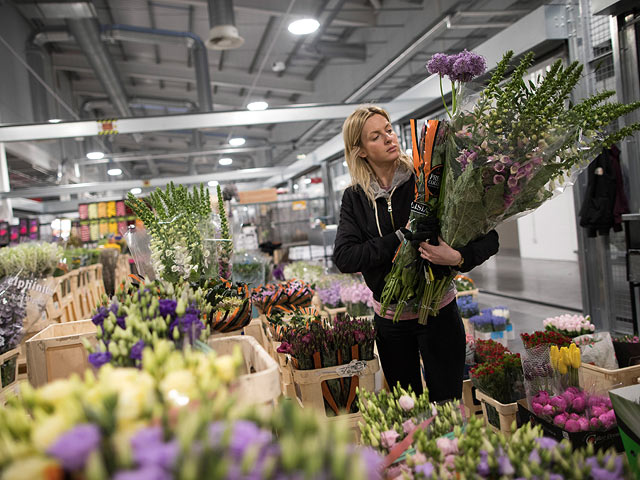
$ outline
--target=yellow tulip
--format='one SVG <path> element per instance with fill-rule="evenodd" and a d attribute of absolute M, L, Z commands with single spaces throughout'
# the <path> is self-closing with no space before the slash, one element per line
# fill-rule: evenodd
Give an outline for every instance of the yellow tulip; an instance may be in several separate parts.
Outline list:
<path fill-rule="evenodd" d="M 558 368 L 558 372 L 562 375 L 564 375 L 568 373 L 568 369 L 566 364 L 562 361 L 560 361 L 559 364 Z"/>
<path fill-rule="evenodd" d="M 571 365 L 570 354 L 569 350 L 567 347 L 563 347 L 560 349 L 561 357 L 561 363 L 563 363 L 565 367 L 569 367 Z"/>
<path fill-rule="evenodd" d="M 552 367 L 557 370 L 558 368 L 559 351 L 557 346 L 553 345 L 550 349 L 550 358 Z"/>
<path fill-rule="evenodd" d="M 576 369 L 580 368 L 581 362 L 581 352 L 579 348 L 574 344 L 572 343 L 569 349 L 570 350 L 571 366 Z"/>

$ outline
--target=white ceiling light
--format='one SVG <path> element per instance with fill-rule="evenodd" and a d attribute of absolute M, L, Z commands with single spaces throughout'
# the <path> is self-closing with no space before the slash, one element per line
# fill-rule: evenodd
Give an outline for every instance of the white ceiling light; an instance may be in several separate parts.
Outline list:
<path fill-rule="evenodd" d="M 303 181 L 304 184 L 311 184 L 312 180 L 309 178 L 305 178 Z"/>
<path fill-rule="evenodd" d="M 232 146 L 241 146 L 245 144 L 246 143 L 246 139 L 242 137 L 234 137 L 229 140 L 229 144 Z"/>
<path fill-rule="evenodd" d="M 94 151 L 86 154 L 86 156 L 88 159 L 95 160 L 99 160 L 103 158 L 104 158 L 104 153 L 99 151 Z"/>
<path fill-rule="evenodd" d="M 298 154 L 297 157 L 298 160 L 302 160 L 306 158 L 306 154 Z"/>
<path fill-rule="evenodd" d="M 348 167 L 347 161 L 345 161 L 347 160 L 343 161 L 343 165 L 344 167 Z"/>
<path fill-rule="evenodd" d="M 268 103 L 264 101 L 256 101 L 252 102 L 247 105 L 247 109 L 251 111 L 257 111 L 266 110 L 268 107 Z"/>
<path fill-rule="evenodd" d="M 137 195 L 141 193 L 142 193 L 142 189 L 138 187 L 135 187 L 130 190 L 130 191 L 133 195 Z"/>
<path fill-rule="evenodd" d="M 208 182 L 208 186 L 213 187 L 217 187 L 219 184 L 220 183 L 216 180 L 212 180 Z"/>
<path fill-rule="evenodd" d="M 293 186 L 294 190 L 296 190 L 300 187 L 299 186 L 298 184 L 294 184 Z"/>
<path fill-rule="evenodd" d="M 226 157 L 224 157 L 219 159 L 219 164 L 225 166 L 231 165 L 233 162 L 232 158 Z"/>
<path fill-rule="evenodd" d="M 304 18 L 291 22 L 288 27 L 289 32 L 295 35 L 306 35 L 315 32 L 319 27 L 320 23 L 316 19 L 310 18 Z"/>
<path fill-rule="evenodd" d="M 62 119 L 57 118 L 53 118 L 48 120 L 49 123 L 58 123 L 62 122 Z"/>
<path fill-rule="evenodd" d="M 107 174 L 111 176 L 118 176 L 122 174 L 122 170 L 119 168 L 112 168 L 108 170 L 107 169 Z"/>

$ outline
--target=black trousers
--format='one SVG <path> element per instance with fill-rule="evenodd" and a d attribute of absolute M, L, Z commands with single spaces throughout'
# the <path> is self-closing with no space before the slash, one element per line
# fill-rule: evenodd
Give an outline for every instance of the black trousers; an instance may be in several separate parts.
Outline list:
<path fill-rule="evenodd" d="M 420 355 L 424 363 L 426 384 L 429 392 L 429 400 L 437 402 L 450 399 L 461 398 L 466 349 L 464 327 L 455 300 L 441 309 L 437 316 L 429 318 L 426 326 L 419 324 L 417 319 L 394 322 L 376 315 L 374 319 L 376 330 L 376 342 L 384 375 L 390 387 L 395 386 L 398 381 L 405 390 L 410 385 L 416 394 L 423 393 L 420 364 Z"/>

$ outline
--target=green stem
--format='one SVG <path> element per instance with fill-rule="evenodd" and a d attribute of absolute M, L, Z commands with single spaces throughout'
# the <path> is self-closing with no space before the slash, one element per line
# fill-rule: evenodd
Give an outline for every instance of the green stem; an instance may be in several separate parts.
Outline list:
<path fill-rule="evenodd" d="M 445 101 L 442 85 L 442 78 L 443 77 L 439 76 L 439 80 L 441 96 L 443 103 L 445 109 L 450 119 L 452 119 L 453 118 L 451 113 L 448 108 Z"/>
<path fill-rule="evenodd" d="M 455 82 L 451 81 L 452 99 L 452 112 L 450 115 L 451 119 L 456 112 L 457 106 L 457 94 L 455 86 Z"/>

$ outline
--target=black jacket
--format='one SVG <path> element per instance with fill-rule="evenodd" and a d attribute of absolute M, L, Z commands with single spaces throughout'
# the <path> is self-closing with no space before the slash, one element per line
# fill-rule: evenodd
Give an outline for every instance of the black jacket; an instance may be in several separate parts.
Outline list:
<path fill-rule="evenodd" d="M 377 198 L 378 219 L 382 236 L 380 236 L 377 225 L 375 210 L 360 187 L 348 187 L 343 194 L 339 223 L 334 246 L 333 262 L 342 273 L 352 273 L 361 272 L 368 287 L 372 290 L 374 298 L 379 302 L 385 283 L 385 278 L 391 269 L 393 257 L 400 243 L 396 230 L 407 225 L 410 212 L 410 205 L 414 197 L 415 180 L 413 176 L 397 188 L 392 195 L 393 225 L 385 198 Z M 486 235 L 459 249 L 464 261 L 460 271 L 468 271 L 481 264 L 499 250 L 498 233 L 493 230 Z"/>

